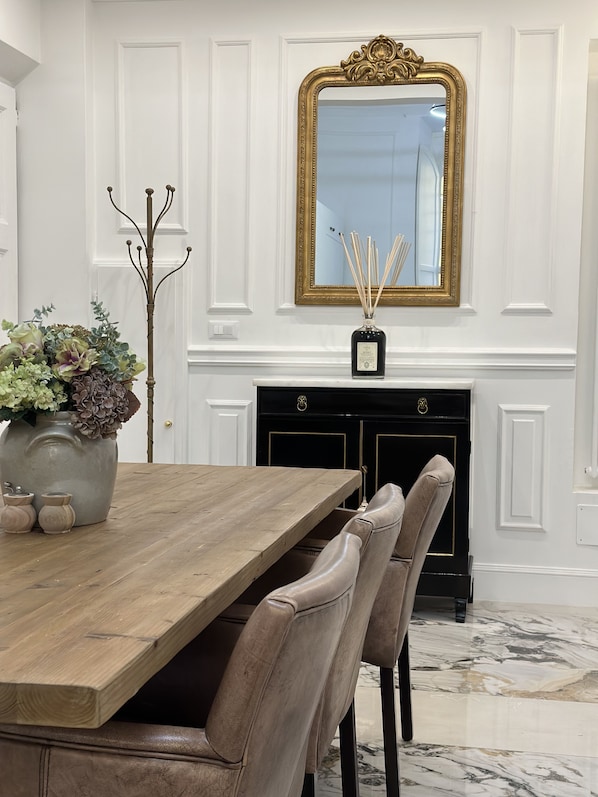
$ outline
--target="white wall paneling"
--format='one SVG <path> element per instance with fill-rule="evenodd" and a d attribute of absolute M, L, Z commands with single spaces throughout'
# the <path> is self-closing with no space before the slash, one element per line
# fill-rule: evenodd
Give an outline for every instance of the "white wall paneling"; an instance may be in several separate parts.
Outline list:
<path fill-rule="evenodd" d="M 219 312 L 250 312 L 252 303 L 250 288 L 249 267 L 251 244 L 249 221 L 250 158 L 252 140 L 251 129 L 251 41 L 213 41 L 211 51 L 210 95 L 211 99 L 210 130 L 209 229 L 209 309 Z"/>
<path fill-rule="evenodd" d="M 118 45 L 117 102 L 118 114 L 117 121 L 118 139 L 117 162 L 119 184 L 114 197 L 117 205 L 127 213 L 144 230 L 146 226 L 146 188 L 153 188 L 154 220 L 164 203 L 165 197 L 164 187 L 168 184 L 175 186 L 176 192 L 172 208 L 160 225 L 160 232 L 185 233 L 188 225 L 187 212 L 186 128 L 183 101 L 183 47 L 180 41 L 155 40 L 151 41 L 121 41 Z M 134 227 L 124 217 L 119 217 L 119 232 L 135 233 Z"/>
<path fill-rule="evenodd" d="M 17 240 L 16 193 L 17 189 L 16 176 L 16 127 L 15 94 L 14 89 L 0 82 L 0 320 L 4 318 L 18 322 L 17 271 Z M 0 333 L 4 338 L 4 333 Z"/>
<path fill-rule="evenodd" d="M 343 378 L 350 375 L 350 337 L 360 320 L 359 307 L 306 307 L 294 305 L 297 93 L 302 78 L 315 67 L 336 63 L 380 33 L 391 36 L 432 61 L 446 61 L 461 70 L 467 84 L 461 298 L 459 308 L 380 307 L 376 320 L 387 335 L 387 377 L 411 379 L 468 379 L 475 382 L 471 530 L 477 597 L 510 599 L 523 594 L 527 578 L 534 599 L 549 602 L 563 593 L 584 602 L 598 575 L 598 546 L 576 544 L 577 505 L 598 505 L 598 482 L 583 471 L 589 465 L 594 391 L 597 280 L 593 237 L 580 263 L 585 140 L 588 164 L 597 138 L 585 124 L 590 41 L 598 39 L 595 0 L 504 0 L 500 3 L 430 1 L 402 7 L 399 19 L 394 0 L 378 0 L 374 21 L 370 6 L 357 0 L 344 1 L 340 29 L 338 7 L 316 0 L 288 3 L 269 0 L 93 2 L 88 0 L 51 0 L 52 12 L 41 14 L 41 64 L 19 83 L 19 290 L 23 313 L 50 301 L 67 306 L 58 321 L 87 318 L 91 283 L 105 301 L 125 340 L 142 353 L 146 341 L 143 288 L 128 261 L 125 240 L 136 236 L 110 206 L 105 186 L 113 184 L 115 202 L 145 227 L 145 189 L 152 186 L 157 210 L 166 182 L 178 189 L 155 246 L 158 271 L 181 262 L 187 243 L 194 248 L 188 265 L 159 291 L 157 307 L 156 457 L 165 461 L 253 463 L 255 379 L 286 376 Z M 144 409 L 118 435 L 122 459 L 145 459 Z M 237 322 L 236 340 L 210 339 L 208 321 Z M 596 214 L 587 203 L 584 226 L 596 229 Z M 585 176 L 588 187 L 597 183 L 596 166 Z M 136 392 L 146 393 L 142 374 Z"/>
<path fill-rule="evenodd" d="M 568 350 L 479 349 L 473 348 L 452 349 L 426 348 L 403 348 L 387 346 L 386 367 L 387 376 L 403 376 L 407 370 L 429 375 L 445 371 L 466 373 L 474 370 L 482 372 L 518 371 L 523 372 L 569 372 L 575 368 L 575 353 Z M 350 375 L 350 359 L 349 344 L 342 347 L 325 349 L 313 346 L 290 346 L 273 343 L 249 347 L 236 344 L 197 346 L 189 346 L 188 359 L 192 367 L 200 366 L 209 368 L 236 367 L 260 367 L 283 368 L 293 371 L 297 368 L 305 368 L 331 375 L 331 367 L 342 376 Z"/>
<path fill-rule="evenodd" d="M 545 515 L 546 478 L 548 470 L 546 436 L 546 415 L 549 408 L 545 406 L 535 406 L 531 407 L 502 405 L 499 409 L 499 444 L 498 448 L 499 466 L 499 489 L 498 528 L 503 529 L 523 529 L 546 530 Z"/>
<path fill-rule="evenodd" d="M 566 606 L 595 606 L 598 589 L 598 575 L 596 571 L 588 568 L 549 567 L 528 565 L 521 565 L 515 562 L 504 564 L 483 563 L 474 561 L 475 599 L 491 601 L 505 601 L 521 603 L 547 603 Z"/>
<path fill-rule="evenodd" d="M 558 188 L 556 182 L 557 166 L 558 120 L 560 110 L 562 31 L 557 29 L 514 30 L 512 52 L 512 98 L 510 124 L 508 219 L 505 235 L 506 306 L 504 312 L 551 313 L 553 302 L 553 278 L 556 224 L 555 219 Z"/>
<path fill-rule="evenodd" d="M 221 465 L 252 465 L 252 450 L 251 439 L 253 412 L 253 405 L 251 401 L 220 400 L 208 399 L 207 404 L 209 408 L 209 441 L 210 463 Z"/>
<path fill-rule="evenodd" d="M 580 365 L 576 383 L 575 478 L 575 484 L 591 489 L 598 487 L 598 270 L 596 266 L 598 258 L 598 148 L 595 144 L 598 139 L 598 40 L 590 43 L 588 86 L 587 92 L 586 147 L 582 244 L 581 253 L 579 317 L 578 326 L 578 357 Z"/>

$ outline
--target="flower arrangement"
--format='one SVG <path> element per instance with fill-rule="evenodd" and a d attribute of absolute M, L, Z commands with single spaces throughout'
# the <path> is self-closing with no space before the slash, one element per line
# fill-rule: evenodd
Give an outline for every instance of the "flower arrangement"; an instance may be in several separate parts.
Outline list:
<path fill-rule="evenodd" d="M 38 413 L 48 414 L 65 410 L 70 412 L 72 425 L 89 439 L 114 438 L 124 422 L 128 421 L 141 405 L 132 391 L 132 383 L 145 366 L 130 349 L 128 344 L 119 340 L 119 333 L 102 303 L 93 301 L 92 306 L 97 325 L 90 330 L 78 325 L 44 324 L 54 305 L 35 310 L 32 320 L 18 324 L 3 320 L 2 328 L 7 334 L 10 342 L 0 347 L 0 421 L 22 419 L 34 425 Z"/>

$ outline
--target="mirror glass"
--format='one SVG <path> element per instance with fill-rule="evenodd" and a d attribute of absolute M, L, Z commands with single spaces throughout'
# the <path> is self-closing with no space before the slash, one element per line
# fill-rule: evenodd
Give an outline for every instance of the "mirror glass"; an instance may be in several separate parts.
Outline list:
<path fill-rule="evenodd" d="M 465 88 L 460 74 L 448 64 L 424 64 L 422 57 L 381 35 L 342 62 L 340 67 L 325 67 L 312 71 L 303 82 L 299 96 L 296 297 L 297 304 L 359 304 L 339 233 L 348 241 L 352 231 L 357 232 L 364 243 L 369 235 L 375 242 L 383 263 L 396 235 L 403 234 L 411 247 L 397 283 L 385 286 L 380 304 L 433 304 L 458 305 L 460 250 L 463 131 Z"/>

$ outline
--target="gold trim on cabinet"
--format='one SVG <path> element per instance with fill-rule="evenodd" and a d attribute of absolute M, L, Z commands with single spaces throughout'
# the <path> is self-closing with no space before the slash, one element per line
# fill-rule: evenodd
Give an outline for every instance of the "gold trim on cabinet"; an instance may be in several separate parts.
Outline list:
<path fill-rule="evenodd" d="M 301 430 L 299 431 L 269 431 L 268 436 L 268 466 L 271 466 L 271 455 L 272 439 L 274 435 L 283 436 L 309 436 L 331 437 L 334 436 L 343 438 L 343 463 L 342 468 L 347 468 L 347 434 L 343 432 L 329 432 L 307 431 Z"/>

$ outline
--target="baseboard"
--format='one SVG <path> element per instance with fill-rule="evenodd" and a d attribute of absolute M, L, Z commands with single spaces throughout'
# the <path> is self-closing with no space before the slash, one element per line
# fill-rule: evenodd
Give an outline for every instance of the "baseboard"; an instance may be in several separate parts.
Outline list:
<path fill-rule="evenodd" d="M 543 567 L 477 563 L 474 558 L 473 574 L 474 580 L 474 600 L 482 600 L 506 602 L 547 604 L 584 607 L 595 606 L 598 593 L 598 570 L 570 568 Z"/>

